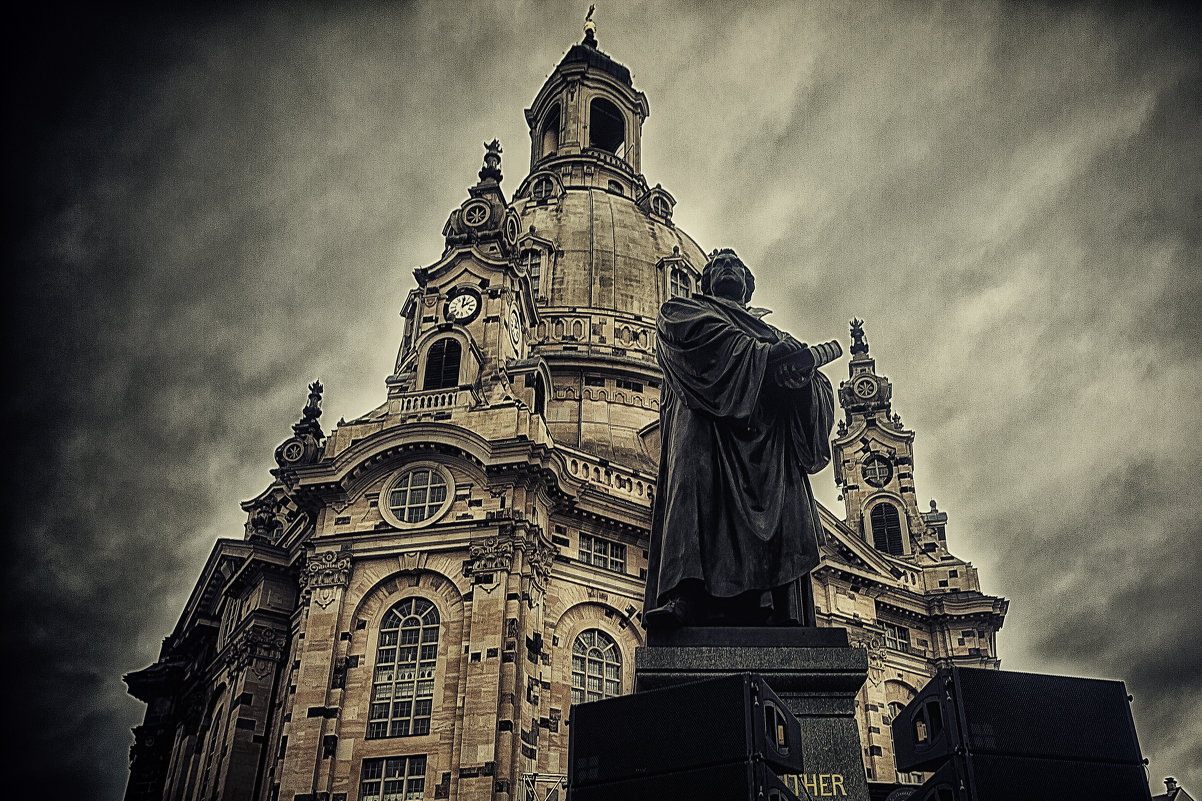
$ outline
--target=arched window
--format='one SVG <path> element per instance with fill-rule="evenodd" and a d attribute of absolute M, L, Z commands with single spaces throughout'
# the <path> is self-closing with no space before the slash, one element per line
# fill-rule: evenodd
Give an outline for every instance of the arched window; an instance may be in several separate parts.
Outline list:
<path fill-rule="evenodd" d="M 875 549 L 894 555 L 902 555 L 904 551 L 901 532 L 900 518 L 897 508 L 891 503 L 882 503 L 873 508 L 870 517 L 871 526 Z"/>
<path fill-rule="evenodd" d="M 522 252 L 521 262 L 526 271 L 530 281 L 532 292 L 536 299 L 540 293 L 541 276 L 542 256 L 541 252 L 536 249 L 528 249 Z"/>
<path fill-rule="evenodd" d="M 672 269 L 670 276 L 670 297 L 674 298 L 681 297 L 688 297 L 691 293 L 691 282 L 688 275 L 684 270 L 678 269 Z"/>
<path fill-rule="evenodd" d="M 621 695 L 621 652 L 612 637 L 599 629 L 590 629 L 581 633 L 574 642 L 572 652 L 572 704 L 599 700 Z"/>
<path fill-rule="evenodd" d="M 445 338 L 437 341 L 430 348 L 427 358 L 423 390 L 433 390 L 451 388 L 458 386 L 461 355 L 461 346 L 458 341 L 450 338 Z"/>
<path fill-rule="evenodd" d="M 536 201 L 541 201 L 551 198 L 555 193 L 555 188 L 553 180 L 546 176 L 540 176 L 534 183 L 532 187 L 531 194 Z"/>
<path fill-rule="evenodd" d="M 373 681 L 367 737 L 372 738 L 424 735 L 430 732 L 440 621 L 437 609 L 429 600 L 415 597 L 400 602 L 385 615 L 380 628 Z"/>
<path fill-rule="evenodd" d="M 612 153 L 623 159 L 626 151 L 625 133 L 625 119 L 616 105 L 604 98 L 595 98 L 590 105 L 590 124 L 589 128 L 590 146 Z"/>
<path fill-rule="evenodd" d="M 622 184 L 617 181 L 611 180 L 608 183 L 608 190 L 613 193 L 620 195 L 624 195 L 624 190 Z"/>
<path fill-rule="evenodd" d="M 226 749 L 225 741 L 228 737 L 229 721 L 223 704 L 209 717 L 205 744 L 203 768 L 199 784 L 197 786 L 197 797 L 204 797 L 209 791 L 210 782 L 216 784 L 220 775 L 220 765 Z M 221 748 L 218 752 L 218 744 L 221 740 Z"/>
<path fill-rule="evenodd" d="M 560 108 L 557 103 L 548 113 L 543 121 L 539 138 L 540 146 L 540 158 L 553 155 L 557 152 L 560 123 Z"/>

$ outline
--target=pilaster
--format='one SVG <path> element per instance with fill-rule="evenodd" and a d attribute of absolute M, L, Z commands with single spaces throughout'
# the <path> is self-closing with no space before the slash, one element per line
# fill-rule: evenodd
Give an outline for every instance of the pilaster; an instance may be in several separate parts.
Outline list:
<path fill-rule="evenodd" d="M 291 700 L 292 716 L 288 732 L 288 745 L 281 774 L 280 800 L 313 799 L 315 793 L 328 792 L 329 772 L 325 761 L 333 758 L 336 744 L 336 719 L 341 711 L 328 703 L 335 653 L 333 645 L 338 641 L 337 625 L 352 566 L 351 551 L 345 546 L 337 551 L 330 550 L 309 554 L 300 575 L 301 603 L 304 607 L 300 628 L 295 691 Z M 326 741 L 327 735 L 334 738 L 333 744 Z"/>

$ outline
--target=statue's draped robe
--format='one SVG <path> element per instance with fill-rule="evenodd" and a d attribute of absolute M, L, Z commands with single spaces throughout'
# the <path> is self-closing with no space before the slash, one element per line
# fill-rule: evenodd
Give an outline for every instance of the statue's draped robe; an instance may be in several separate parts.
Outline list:
<path fill-rule="evenodd" d="M 834 400 L 830 382 L 819 372 L 801 389 L 782 388 L 774 382 L 768 362 L 770 346 L 785 335 L 739 304 L 707 295 L 669 300 L 662 305 L 657 324 L 657 358 L 663 372 L 660 418 L 661 458 L 650 545 L 645 610 L 663 604 L 683 580 L 699 580 L 710 597 L 730 598 L 754 591 L 764 592 L 762 605 L 769 605 L 767 590 L 798 584 L 818 562 L 818 544 L 823 535 L 808 476 L 829 463 Z M 791 591 L 788 616 L 797 619 L 797 594 Z"/>

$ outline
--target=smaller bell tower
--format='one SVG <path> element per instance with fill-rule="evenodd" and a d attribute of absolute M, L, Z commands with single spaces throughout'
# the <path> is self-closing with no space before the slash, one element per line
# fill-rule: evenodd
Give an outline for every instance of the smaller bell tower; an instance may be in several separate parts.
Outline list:
<path fill-rule="evenodd" d="M 838 423 L 836 439 L 832 442 L 836 484 L 841 487 L 848 525 L 877 550 L 902 558 L 916 556 L 927 531 L 927 524 L 918 507 L 913 476 L 913 450 L 914 432 L 903 428 L 900 416 L 891 410 L 892 386 L 888 378 L 877 373 L 861 320 L 852 319 L 849 376 L 839 387 L 839 398 L 846 417 Z"/>

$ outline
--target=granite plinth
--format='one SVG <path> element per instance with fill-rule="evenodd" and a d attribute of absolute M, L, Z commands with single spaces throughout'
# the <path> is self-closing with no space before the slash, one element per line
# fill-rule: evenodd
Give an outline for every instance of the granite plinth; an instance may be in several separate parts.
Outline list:
<path fill-rule="evenodd" d="M 726 647 L 763 646 L 805 647 L 848 647 L 849 641 L 846 629 L 834 627 L 825 628 L 799 627 L 674 627 L 648 630 L 646 641 L 648 647 L 693 647 L 710 645 Z"/>
<path fill-rule="evenodd" d="M 863 649 L 849 647 L 846 629 L 791 627 L 686 627 L 648 632 L 648 645 L 635 650 L 635 693 L 742 672 L 760 673 L 801 722 L 805 773 L 784 780 L 803 799 L 806 791 L 815 798 L 842 798 L 864 801 L 869 800 L 861 744 L 855 715 L 857 694 L 867 678 L 867 654 Z"/>

